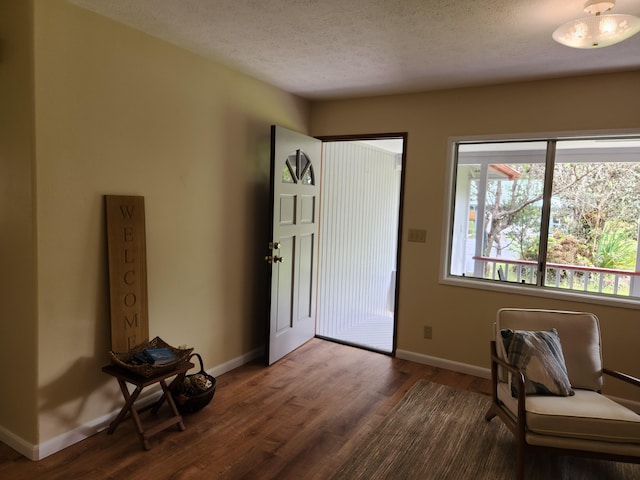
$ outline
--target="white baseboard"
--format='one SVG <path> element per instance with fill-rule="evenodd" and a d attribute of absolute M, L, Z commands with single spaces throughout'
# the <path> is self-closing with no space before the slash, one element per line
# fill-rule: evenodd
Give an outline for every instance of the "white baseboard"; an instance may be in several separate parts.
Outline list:
<path fill-rule="evenodd" d="M 396 357 L 398 358 L 445 369 L 489 379 L 491 378 L 491 372 L 489 368 L 484 368 L 449 360 L 408 351 L 402 350 L 396 350 Z M 640 402 L 609 395 L 605 396 L 639 414 L 640 414 Z"/>
<path fill-rule="evenodd" d="M 207 373 L 215 377 L 219 376 L 254 360 L 263 357 L 265 352 L 265 347 L 259 348 L 249 352 L 224 363 L 207 370 Z M 192 363 L 196 358 L 192 359 Z M 198 367 L 197 363 L 195 367 Z"/>
<path fill-rule="evenodd" d="M 110 422 L 117 414 L 119 410 L 116 410 L 110 413 L 86 423 L 70 431 L 48 440 L 34 447 L 35 457 L 30 459 L 35 461 L 43 459 L 63 449 L 87 438 L 107 428 Z M 139 403 L 139 407 L 145 406 L 151 402 L 154 398 L 159 398 L 159 394 L 151 395 Z"/>
<path fill-rule="evenodd" d="M 483 378 L 491 378 L 491 372 L 489 368 L 484 368 L 473 365 L 463 363 L 436 357 L 426 355 L 404 350 L 396 350 L 396 357 L 398 358 L 445 369 L 458 372 Z"/>
<path fill-rule="evenodd" d="M 35 460 L 37 457 L 37 446 L 26 441 L 12 432 L 1 426 L 0 427 L 0 441 L 31 460 Z"/>
<path fill-rule="evenodd" d="M 74 429 L 64 433 L 37 445 L 31 444 L 0 425 L 0 442 L 4 443 L 29 459 L 35 461 L 43 459 L 48 456 L 87 438 L 107 428 L 110 422 L 120 410 L 116 410 L 103 416 L 85 423 Z M 264 355 L 264 348 L 259 348 L 242 355 L 222 364 L 207 370 L 208 373 L 215 377 L 219 376 L 245 364 Z M 141 408 L 159 398 L 161 392 L 157 392 L 140 400 L 136 405 Z"/>

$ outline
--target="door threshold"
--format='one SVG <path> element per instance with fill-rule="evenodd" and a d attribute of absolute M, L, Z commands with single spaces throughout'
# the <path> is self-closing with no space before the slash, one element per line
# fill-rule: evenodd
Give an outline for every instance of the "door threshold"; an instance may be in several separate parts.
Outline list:
<path fill-rule="evenodd" d="M 316 334 L 315 338 L 336 343 L 343 345 L 348 346 L 381 354 L 393 357 L 395 356 L 393 351 L 388 351 L 380 349 L 370 346 L 352 342 L 330 337 L 328 337 Z"/>

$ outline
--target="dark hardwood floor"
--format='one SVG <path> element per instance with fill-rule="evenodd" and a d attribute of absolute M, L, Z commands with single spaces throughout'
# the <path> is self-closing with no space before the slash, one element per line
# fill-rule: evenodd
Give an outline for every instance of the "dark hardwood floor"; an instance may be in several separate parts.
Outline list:
<path fill-rule="evenodd" d="M 388 412 L 417 380 L 423 379 L 489 395 L 491 385 L 488 380 L 415 363 L 318 339 L 314 339 L 271 367 L 256 361 L 218 377 L 215 397 L 205 409 L 185 417 L 186 430 L 182 432 L 173 427 L 151 438 L 151 451 L 143 450 L 130 420 L 124 421 L 111 436 L 104 431 L 37 462 L 30 461 L 5 445 L 0 443 L 0 478 L 10 480 L 55 479 L 252 479 L 326 479 L 341 465 L 367 433 L 377 426 Z M 143 423 L 153 421 L 151 412 L 142 414 Z"/>

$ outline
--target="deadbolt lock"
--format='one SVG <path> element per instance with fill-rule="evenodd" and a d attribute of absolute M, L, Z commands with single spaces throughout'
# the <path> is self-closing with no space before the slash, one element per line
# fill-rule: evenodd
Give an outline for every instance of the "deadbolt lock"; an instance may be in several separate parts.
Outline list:
<path fill-rule="evenodd" d="M 264 259 L 267 263 L 282 263 L 284 258 L 276 255 L 275 256 L 267 255 L 269 256 L 265 256 Z"/>
<path fill-rule="evenodd" d="M 277 250 L 281 248 L 281 243 L 279 242 L 269 242 L 269 249 L 275 249 Z"/>

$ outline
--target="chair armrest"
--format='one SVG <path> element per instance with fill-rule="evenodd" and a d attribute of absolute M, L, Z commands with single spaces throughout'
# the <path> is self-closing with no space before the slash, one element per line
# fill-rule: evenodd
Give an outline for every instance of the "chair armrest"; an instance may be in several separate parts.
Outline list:
<path fill-rule="evenodd" d="M 623 381 L 631 384 L 635 386 L 640 387 L 640 379 L 620 372 L 603 368 L 603 373 Z"/>
<path fill-rule="evenodd" d="M 520 389 L 524 390 L 524 382 L 525 376 L 523 372 L 517 368 L 510 364 L 506 362 L 499 357 L 495 347 L 496 342 L 492 340 L 491 345 L 491 362 L 496 364 L 503 368 L 514 375 L 516 379 L 516 386 L 518 393 L 518 398 L 520 398 Z"/>
<path fill-rule="evenodd" d="M 498 353 L 492 352 L 491 357 L 491 361 L 505 369 L 517 377 L 517 384 L 519 384 L 521 380 L 523 388 L 524 386 L 524 382 L 525 376 L 523 372 L 516 367 L 506 362 L 497 356 Z"/>
<path fill-rule="evenodd" d="M 500 403 L 497 397 L 497 373 L 498 365 L 513 374 L 513 383 L 518 393 L 517 414 L 518 419 L 517 424 L 517 436 L 523 443 L 526 429 L 526 412 L 525 375 L 522 371 L 506 362 L 497 356 L 496 342 L 494 339 L 491 343 L 491 363 L 493 390 L 493 398 L 495 405 Z"/>

